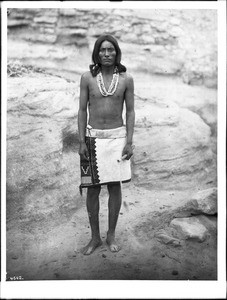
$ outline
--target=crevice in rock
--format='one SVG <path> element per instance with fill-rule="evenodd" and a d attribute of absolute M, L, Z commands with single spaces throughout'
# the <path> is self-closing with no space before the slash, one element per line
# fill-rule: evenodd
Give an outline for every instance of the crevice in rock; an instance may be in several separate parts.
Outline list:
<path fill-rule="evenodd" d="M 62 133 L 62 140 L 63 146 L 62 151 L 67 153 L 68 152 L 72 151 L 73 152 L 78 152 L 79 146 L 79 136 L 77 132 L 76 133 L 71 131 L 63 130 Z"/>
<path fill-rule="evenodd" d="M 25 113 L 28 115 L 34 117 L 46 118 L 50 118 L 50 115 L 45 114 L 41 114 L 35 113 L 37 114 L 29 113 Z"/>

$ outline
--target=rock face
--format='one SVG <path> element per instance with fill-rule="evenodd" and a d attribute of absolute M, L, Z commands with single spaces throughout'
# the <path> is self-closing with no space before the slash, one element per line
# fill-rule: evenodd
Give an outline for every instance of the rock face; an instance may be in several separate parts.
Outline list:
<path fill-rule="evenodd" d="M 135 139 L 136 149 L 134 157 L 134 179 L 138 185 L 145 186 L 153 188 L 160 187 L 159 183 L 166 188 L 177 188 L 185 186 L 192 187 L 203 181 L 211 171 L 215 169 L 214 164 L 214 155 L 210 148 L 210 128 L 202 120 L 198 115 L 186 109 L 179 108 L 176 104 L 169 102 L 144 103 L 137 100 L 137 119 L 135 131 Z"/>
<path fill-rule="evenodd" d="M 70 71 L 75 71 L 75 67 L 68 62 L 74 57 L 71 52 L 71 49 L 87 49 L 92 50 L 95 38 L 104 33 L 109 33 L 113 35 L 118 39 L 123 50 L 123 60 L 131 69 L 145 71 L 151 73 L 169 75 L 180 75 L 185 83 L 193 85 L 199 85 L 203 84 L 213 88 L 217 87 L 217 38 L 216 34 L 217 26 L 217 16 L 215 11 L 209 10 L 131 10 L 103 9 L 99 10 L 79 9 L 11 9 L 8 19 L 8 34 L 10 39 L 15 40 L 19 39 L 30 43 L 31 52 L 23 53 L 25 59 L 29 60 L 33 52 L 32 45 L 37 43 L 49 45 L 55 45 L 55 50 L 57 45 L 64 46 L 69 52 L 66 56 L 62 56 Z M 19 58 L 16 54 L 12 51 L 11 57 Z"/>
<path fill-rule="evenodd" d="M 7 194 L 9 201 L 8 213 L 12 218 L 15 206 L 9 199 L 16 199 L 17 208 L 20 207 L 33 215 L 43 215 L 64 209 L 66 205 L 73 210 L 79 205 L 78 194 L 79 173 L 74 171 L 79 169 L 79 158 L 77 152 L 78 148 L 76 131 L 77 125 L 77 116 L 78 104 L 75 98 L 75 94 L 78 88 L 74 83 L 70 83 L 63 79 L 53 76 L 43 74 L 31 73 L 20 78 L 9 78 L 8 82 L 7 127 Z"/>

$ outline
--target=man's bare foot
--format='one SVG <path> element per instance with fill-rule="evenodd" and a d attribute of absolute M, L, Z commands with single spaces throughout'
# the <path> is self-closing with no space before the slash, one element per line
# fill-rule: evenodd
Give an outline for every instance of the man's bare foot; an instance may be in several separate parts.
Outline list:
<path fill-rule="evenodd" d="M 88 244 L 88 245 L 83 248 L 81 252 L 85 255 L 89 255 L 94 252 L 94 250 L 98 247 L 102 245 L 102 243 L 101 239 L 91 239 L 91 240 Z"/>
<path fill-rule="evenodd" d="M 107 238 L 106 240 L 107 244 L 109 247 L 111 252 L 117 252 L 121 249 L 119 245 L 118 246 L 115 240 L 115 236 L 111 234 L 107 234 Z"/>

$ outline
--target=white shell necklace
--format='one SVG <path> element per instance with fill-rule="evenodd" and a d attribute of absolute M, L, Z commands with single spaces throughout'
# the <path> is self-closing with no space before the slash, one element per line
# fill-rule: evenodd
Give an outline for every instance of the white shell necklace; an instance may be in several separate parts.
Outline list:
<path fill-rule="evenodd" d="M 104 84 L 103 77 L 101 71 L 97 74 L 97 84 L 99 88 L 101 94 L 106 97 L 109 96 L 113 95 L 115 92 L 116 91 L 119 80 L 119 75 L 118 71 L 116 74 L 116 68 L 115 70 L 115 74 L 114 72 L 113 77 L 110 85 L 107 92 Z"/>

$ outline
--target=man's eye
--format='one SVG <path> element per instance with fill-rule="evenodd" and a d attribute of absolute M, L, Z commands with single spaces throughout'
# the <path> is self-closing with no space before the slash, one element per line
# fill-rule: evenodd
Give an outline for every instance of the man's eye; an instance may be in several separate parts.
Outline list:
<path fill-rule="evenodd" d="M 108 48 L 106 49 L 100 49 L 100 53 L 105 53 L 107 49 L 107 52 L 112 53 L 114 52 L 114 49 L 112 48 Z"/>

